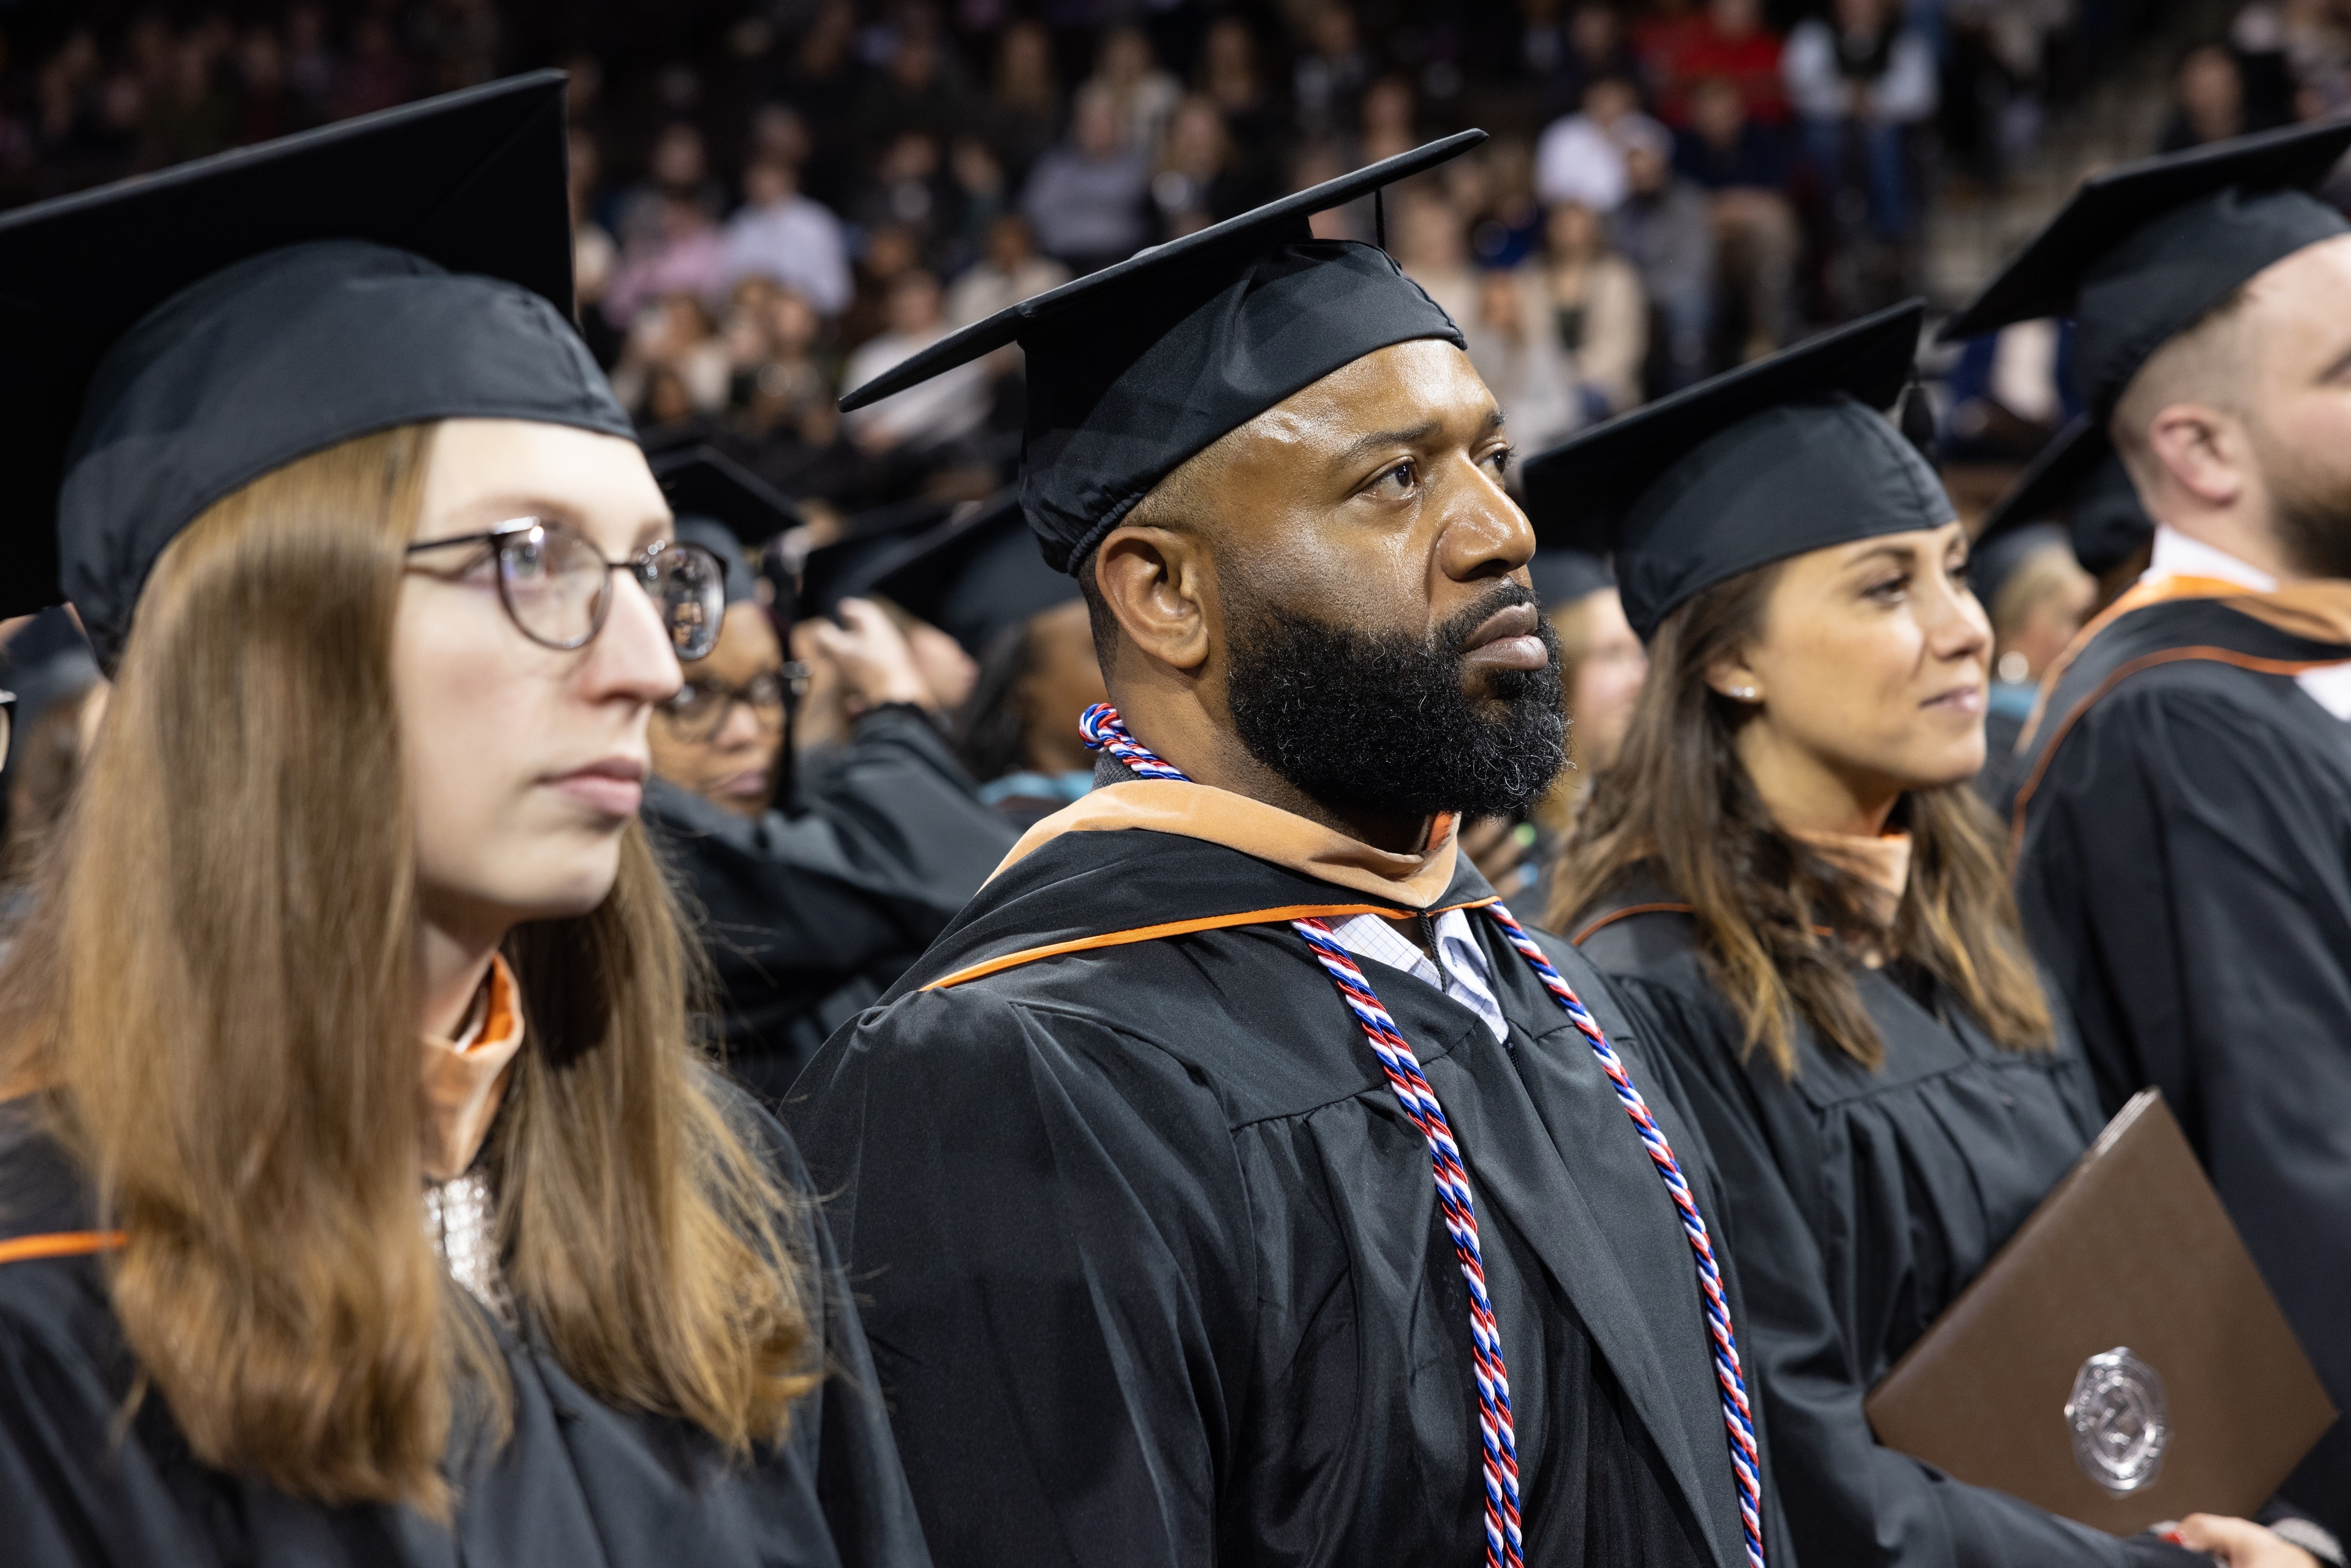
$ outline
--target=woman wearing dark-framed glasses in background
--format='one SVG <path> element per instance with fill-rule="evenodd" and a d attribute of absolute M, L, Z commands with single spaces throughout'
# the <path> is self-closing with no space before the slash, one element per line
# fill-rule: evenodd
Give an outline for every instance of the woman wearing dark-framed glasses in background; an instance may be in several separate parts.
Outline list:
<path fill-rule="evenodd" d="M 934 699 L 903 634 L 873 604 L 852 599 L 816 628 L 823 653 L 839 670 L 861 708 L 843 744 L 798 787 L 786 776 L 789 706 L 806 686 L 805 665 L 787 662 L 773 614 L 759 601 L 742 548 L 789 527 L 789 503 L 707 448 L 654 462 L 677 511 L 679 538 L 709 550 L 725 563 L 725 619 L 711 654 L 689 669 L 676 695 L 657 708 L 651 730 L 653 768 L 643 810 L 718 981 L 718 1019 L 730 1071 L 766 1102 L 776 1103 L 833 1029 L 877 998 L 944 927 L 1011 847 L 1014 833 L 981 801 L 925 706 Z"/>
<path fill-rule="evenodd" d="M 927 1568 L 857 1318 L 789 1139 L 704 1055 L 690 1010 L 698 976 L 639 812 L 649 765 L 647 725 L 722 632 L 723 565 L 682 539 L 627 421 L 571 327 L 560 76 L 543 72 L 0 217 L 0 294 L 49 329 L 0 335 L 0 411 L 17 438 L 0 502 L 11 558 L 0 614 L 69 597 L 114 687 L 0 982 L 0 1508 L 11 1564 L 211 1563 L 594 1564 L 779 1562 Z M 141 242 L 195 230 L 235 238 L 227 255 Z"/>

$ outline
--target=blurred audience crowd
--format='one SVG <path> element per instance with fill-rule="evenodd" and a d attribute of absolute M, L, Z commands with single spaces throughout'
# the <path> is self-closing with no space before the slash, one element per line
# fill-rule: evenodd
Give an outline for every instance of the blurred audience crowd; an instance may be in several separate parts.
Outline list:
<path fill-rule="evenodd" d="M 1285 1 L 1221 7 L 1187 0 L 884 4 L 820 0 L 685 6 L 661 28 L 651 7 L 564 7 L 532 0 L 409 0 L 142 9 L 32 4 L 10 10 L 0 111 L 0 201 L 23 202 L 550 62 L 571 71 L 573 197 L 583 323 L 624 399 L 654 439 L 714 439 L 788 496 L 843 515 L 906 499 L 985 496 L 1010 472 L 1023 410 L 1018 349 L 853 415 L 835 411 L 838 393 L 990 311 L 1274 197 L 1471 123 L 1496 133 L 1480 152 L 1370 206 L 1320 216 L 1325 235 L 1384 240 L 1458 321 L 1529 448 L 1909 291 L 1927 207 L 1951 183 L 1991 179 L 2032 141 L 2042 103 L 2126 24 L 2115 0 L 1817 0 L 1806 10 L 1753 0 Z M 2189 129 L 2333 103 L 2343 92 L 2339 0 L 2256 0 L 2223 52 L 2231 67 L 2274 58 L 2282 77 L 2223 114 L 2209 84 L 2182 113 Z"/>

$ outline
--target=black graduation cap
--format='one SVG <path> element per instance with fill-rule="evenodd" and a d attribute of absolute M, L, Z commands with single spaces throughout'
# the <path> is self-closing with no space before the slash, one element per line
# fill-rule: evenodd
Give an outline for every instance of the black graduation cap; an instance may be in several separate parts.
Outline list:
<path fill-rule="evenodd" d="M 1600 590 L 1614 586 L 1616 579 L 1604 556 L 1560 545 L 1539 549 L 1529 566 L 1533 591 L 1545 609 L 1577 601 Z"/>
<path fill-rule="evenodd" d="M 726 566 L 726 600 L 729 604 L 755 598 L 755 575 L 745 555 L 746 546 L 756 555 L 769 539 L 805 520 L 797 506 L 746 467 L 708 444 L 695 444 L 653 454 L 650 464 L 675 517 L 679 538 L 712 549 Z"/>
<path fill-rule="evenodd" d="M 2101 576 L 2129 559 L 2152 537 L 2155 528 L 2122 461 L 2107 441 L 2093 438 L 2094 422 L 2086 414 L 2075 420 L 2045 447 L 2009 492 L 1987 512 L 1977 536 L 1977 553 L 2011 531 L 2063 516 L 2077 560 L 2094 575 Z"/>
<path fill-rule="evenodd" d="M 1074 579 L 1048 566 L 1022 514 L 1018 488 L 1013 486 L 983 503 L 970 503 L 939 526 L 902 545 L 873 567 L 872 590 L 956 638 L 975 659 L 982 658 L 998 639 L 1032 616 L 1082 597 Z"/>
<path fill-rule="evenodd" d="M 1970 588 L 1988 612 L 1993 608 L 2001 591 L 2019 569 L 2047 549 L 2062 549 L 2072 554 L 2066 530 L 2053 523 L 2039 522 L 2013 526 L 1996 536 L 1980 538 L 1970 555 L 1967 572 Z"/>
<path fill-rule="evenodd" d="M 841 407 L 854 411 L 1017 340 L 1026 351 L 1027 421 L 1022 482 L 1023 507 L 1053 570 L 1073 572 L 1098 542 L 1167 474 L 1218 438 L 1341 367 L 1388 345 L 1426 337 L 1463 343 L 1458 327 L 1382 250 L 1358 243 L 1314 240 L 1308 218 L 1446 162 L 1487 140 L 1483 131 L 1466 131 L 1234 217 L 1022 302 L 950 335 L 847 394 Z"/>
<path fill-rule="evenodd" d="M 846 518 L 840 538 L 810 550 L 801 567 L 795 600 L 795 616 L 833 615 L 842 599 L 868 597 L 876 591 L 874 580 L 881 568 L 910 540 L 946 522 L 955 512 L 956 504 L 926 498 L 916 498 L 886 505 Z"/>
<path fill-rule="evenodd" d="M 1646 643 L 1669 611 L 1708 588 L 1782 559 L 1876 535 L 1941 527 L 1955 515 L 1938 479 L 1919 451 L 1877 412 L 1893 405 L 1910 379 L 1925 307 L 1914 298 L 1587 430 L 1527 461 L 1526 504 L 1541 551 L 1563 546 L 1611 556 L 1628 621 Z"/>
<path fill-rule="evenodd" d="M 0 536 L 13 566 L 0 584 L 0 614 L 72 598 L 103 664 L 112 665 L 150 567 L 179 529 L 212 503 L 277 467 L 341 441 L 402 423 L 465 415 L 558 422 L 626 437 L 632 427 L 570 323 L 572 301 L 561 72 L 542 70 L 0 214 L 0 425 L 11 433 L 10 461 L 0 479 Z"/>
<path fill-rule="evenodd" d="M 2118 166 L 2086 178 L 2069 202 L 1969 306 L 1946 322 L 1938 336 L 1949 343 L 2021 321 L 2065 315 L 2075 319 L 2074 378 L 2089 415 L 2043 458 L 2049 483 L 2064 489 L 2088 473 L 2106 443 L 2105 423 L 2129 382 L 2153 353 L 2264 268 L 2312 244 L 2351 231 L 2343 215 L 2312 194 L 2351 145 L 2351 120 L 2252 135 Z"/>

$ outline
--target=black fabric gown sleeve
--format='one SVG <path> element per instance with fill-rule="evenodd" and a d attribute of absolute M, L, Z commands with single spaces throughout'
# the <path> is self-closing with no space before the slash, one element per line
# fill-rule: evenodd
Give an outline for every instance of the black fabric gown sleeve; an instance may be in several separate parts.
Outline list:
<path fill-rule="evenodd" d="M 842 1568 L 927 1568 L 931 1562 L 889 1422 L 874 1361 L 848 1278 L 820 1202 L 799 1155 L 779 1125 L 763 1111 L 754 1113 L 788 1186 L 802 1204 L 799 1248 L 810 1271 L 810 1314 L 820 1327 L 826 1377 L 816 1398 L 795 1414 L 803 1443 L 813 1430 L 818 1499 Z"/>
<path fill-rule="evenodd" d="M 1671 1056 L 1670 1072 L 1659 1074 L 1698 1125 L 1720 1182 L 1725 1244 L 1744 1300 L 1740 1329 L 1749 1388 L 1763 1398 L 1776 1495 L 1798 1563 L 1813 1568 L 2008 1568 L 2142 1564 L 2183 1568 L 2202 1560 L 2149 1538 L 2121 1540 L 2055 1517 L 2011 1496 L 1959 1483 L 1930 1466 L 1877 1444 L 1863 1410 L 1867 1389 L 1829 1293 L 1828 1273 L 1800 1198 L 1782 1171 L 1823 1165 L 1817 1149 L 1782 1146 L 1802 1134 L 1767 1117 L 1740 1061 L 1740 1040 L 1728 1030 L 1727 1012 L 1654 979 L 1619 975 L 1611 978 L 1653 1042 L 1646 1055 Z"/>
<path fill-rule="evenodd" d="M 850 744 L 830 759 L 796 817 L 772 811 L 748 823 L 659 780 L 648 795 L 648 816 L 719 984 L 729 1066 L 766 1103 L 775 1104 L 830 1032 L 876 999 L 950 921 L 1011 847 L 1015 835 L 973 792 L 972 786 L 929 722 L 914 710 L 894 706 L 863 716 Z"/>
<path fill-rule="evenodd" d="M 2351 1267 L 2351 855 L 2342 775 L 2321 739 L 2304 740 L 2277 721 L 2274 707 L 2242 701 L 2222 683 L 2251 678 L 2217 667 L 2170 682 L 2129 682 L 2099 702 L 2065 739 L 2029 802 L 2030 826 L 2019 868 L 2019 901 L 2036 946 L 2073 1007 L 2107 1109 L 2150 1083 L 2166 1093 L 2256 1261 L 2337 1404 L 2351 1405 L 2351 1337 L 2341 1333 Z M 2351 1531 L 2351 1432 L 2338 1420 L 2283 1492 L 2339 1534 Z M 2313 727 L 2337 723 L 2295 693 Z"/>
<path fill-rule="evenodd" d="M 942 927 L 999 862 L 1016 837 L 997 813 L 980 802 L 969 776 L 931 721 L 917 709 L 895 703 L 872 711 L 858 719 L 851 742 L 811 776 L 804 791 L 810 810 L 845 834 L 856 833 L 885 854 L 915 885 L 934 889 Z"/>
<path fill-rule="evenodd" d="M 1225 1220 L 1248 1209 L 1227 1125 L 1212 1098 L 1165 1053 L 1137 1046 L 1099 1018 L 1039 1014 L 969 990 L 914 995 L 863 1023 L 817 1066 L 826 1081 L 787 1108 L 859 1289 L 871 1294 L 865 1322 L 925 1532 L 941 1564 L 1171 1568 L 1217 1562 L 1216 1500 L 1225 1474 L 1226 1390 L 1239 1385 L 1239 1368 L 1219 1365 L 1214 1347 L 1248 1343 L 1250 1254 Z"/>

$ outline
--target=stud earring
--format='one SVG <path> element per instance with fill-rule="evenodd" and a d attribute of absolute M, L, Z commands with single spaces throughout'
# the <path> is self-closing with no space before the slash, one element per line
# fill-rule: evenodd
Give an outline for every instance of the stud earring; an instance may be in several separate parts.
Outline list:
<path fill-rule="evenodd" d="M 1732 689 L 1729 694 L 1734 699 L 1744 702 L 1753 701 L 1759 695 L 1757 688 L 1750 685 L 1742 685 Z"/>

